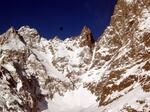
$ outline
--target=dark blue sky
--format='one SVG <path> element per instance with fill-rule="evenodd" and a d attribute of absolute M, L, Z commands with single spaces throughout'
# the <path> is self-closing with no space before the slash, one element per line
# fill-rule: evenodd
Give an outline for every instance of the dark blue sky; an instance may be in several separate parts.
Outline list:
<path fill-rule="evenodd" d="M 53 36 L 57 35 L 63 39 L 67 37 L 74 36 L 78 35 L 81 31 L 83 26 L 86 25 L 91 29 L 95 38 L 97 37 L 103 32 L 107 25 L 109 25 L 111 15 L 112 15 L 116 0 L 0 0 L 0 33 L 2 33 L 6 31 L 10 26 L 14 26 L 17 29 L 22 26 L 24 25 L 28 25 L 37 29 L 41 35 L 48 38 L 52 38 Z M 62 31 L 61 32 L 60 27 L 64 27 Z"/>

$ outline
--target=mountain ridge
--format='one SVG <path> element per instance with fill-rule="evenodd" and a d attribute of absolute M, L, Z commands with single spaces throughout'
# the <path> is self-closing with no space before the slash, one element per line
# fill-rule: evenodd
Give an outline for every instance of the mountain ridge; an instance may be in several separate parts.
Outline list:
<path fill-rule="evenodd" d="M 5 33 L 0 36 L 0 91 L 1 95 L 0 96 L 0 111 L 5 112 L 9 111 L 13 112 L 17 111 L 24 112 L 79 112 L 140 112 L 138 111 L 149 112 L 150 108 L 150 40 L 150 30 L 148 25 L 150 24 L 150 14 L 149 7 L 150 2 L 146 0 L 119 0 L 115 8 L 110 24 L 106 29 L 101 37 L 95 42 L 93 38 L 92 33 L 88 27 L 84 27 L 79 36 L 74 37 L 63 40 L 59 39 L 58 37 L 48 40 L 40 36 L 37 30 L 28 26 L 24 26 L 17 30 L 11 28 Z"/>

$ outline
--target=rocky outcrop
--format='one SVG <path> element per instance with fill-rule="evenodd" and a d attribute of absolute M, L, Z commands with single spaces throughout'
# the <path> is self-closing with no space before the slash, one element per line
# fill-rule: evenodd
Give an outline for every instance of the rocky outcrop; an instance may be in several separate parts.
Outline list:
<path fill-rule="evenodd" d="M 86 26 L 84 26 L 81 32 L 80 36 L 81 36 L 79 41 L 80 43 L 80 45 L 81 47 L 86 45 L 90 47 L 91 49 L 94 45 L 94 40 L 91 30 Z"/>

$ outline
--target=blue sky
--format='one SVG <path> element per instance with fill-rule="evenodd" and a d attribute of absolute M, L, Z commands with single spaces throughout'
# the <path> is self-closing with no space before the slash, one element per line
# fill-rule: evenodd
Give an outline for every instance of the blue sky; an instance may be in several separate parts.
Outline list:
<path fill-rule="evenodd" d="M 92 31 L 95 38 L 95 39 L 103 32 L 106 27 L 110 22 L 110 18 L 113 12 L 114 7 L 116 2 L 116 0 L 0 0 L 1 7 L 0 8 L 0 33 L 2 33 L 6 31 L 9 27 L 13 26 L 17 29 L 22 26 L 24 25 L 28 25 L 31 27 L 35 28 L 39 31 L 40 35 L 45 37 L 50 38 L 54 37 L 56 35 L 63 39 L 68 37 L 73 36 L 79 35 L 84 25 L 88 26 Z M 64 30 L 60 30 L 60 27 L 64 28 L 62 29 Z"/>

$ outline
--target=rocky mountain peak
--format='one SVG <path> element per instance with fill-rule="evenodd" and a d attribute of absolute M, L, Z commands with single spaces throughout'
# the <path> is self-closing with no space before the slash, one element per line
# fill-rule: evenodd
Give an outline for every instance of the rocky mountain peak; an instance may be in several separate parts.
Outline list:
<path fill-rule="evenodd" d="M 16 33 L 16 31 L 14 27 L 13 26 L 11 27 L 7 30 L 7 33 Z"/>
<path fill-rule="evenodd" d="M 29 36 L 29 34 L 33 37 L 37 36 L 38 35 L 39 35 L 37 30 L 33 28 L 31 28 L 28 26 L 21 26 L 23 27 L 19 28 L 18 32 L 21 34 L 28 34 Z"/>
<path fill-rule="evenodd" d="M 6 47 L 4 48 L 10 47 L 9 44 L 13 45 L 11 46 L 12 48 L 16 46 L 16 48 L 20 46 L 20 45 L 23 46 L 26 44 L 26 43 L 23 37 L 19 35 L 17 29 L 16 31 L 14 27 L 12 27 L 8 29 L 4 34 L 0 35 L 0 45 L 2 45 Z M 8 47 L 7 45 L 8 43 Z"/>
<path fill-rule="evenodd" d="M 88 34 L 86 35 L 91 34 L 92 34 L 92 33 L 89 27 L 85 26 L 84 26 L 81 32 L 81 35 Z"/>
<path fill-rule="evenodd" d="M 52 40 L 53 41 L 62 41 L 59 36 L 55 36 Z"/>
<path fill-rule="evenodd" d="M 23 27 L 19 28 L 18 33 L 21 37 L 23 37 L 25 41 L 27 44 L 27 45 L 32 46 L 36 46 L 38 42 L 39 43 L 41 39 L 41 37 L 36 29 L 32 28 L 31 28 L 28 26 L 21 26 Z"/>
<path fill-rule="evenodd" d="M 88 45 L 86 46 L 92 47 L 94 44 L 94 40 L 93 35 L 90 29 L 91 28 L 89 28 L 86 26 L 84 26 L 81 32 L 80 36 L 80 40 L 79 40 L 80 42 L 80 46 L 83 46 Z"/>

